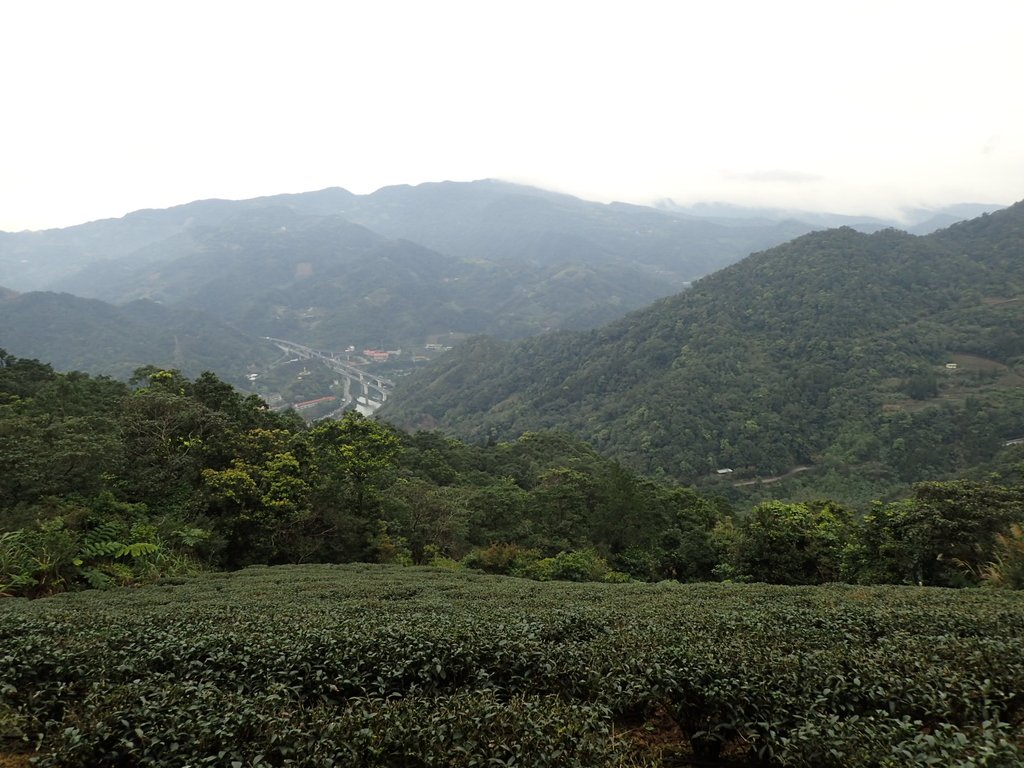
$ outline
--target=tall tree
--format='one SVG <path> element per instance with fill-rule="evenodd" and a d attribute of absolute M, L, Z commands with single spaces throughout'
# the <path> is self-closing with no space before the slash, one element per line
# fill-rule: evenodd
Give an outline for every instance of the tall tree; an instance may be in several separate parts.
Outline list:
<path fill-rule="evenodd" d="M 354 554 L 357 541 L 368 542 L 375 521 L 380 519 L 380 501 L 379 492 L 394 470 L 401 448 L 401 441 L 390 427 L 369 419 L 354 411 L 349 411 L 339 420 L 322 422 L 311 430 L 310 435 L 314 461 L 319 481 L 315 493 L 315 503 L 324 517 L 337 520 L 337 524 L 351 529 L 347 554 Z"/>
<path fill-rule="evenodd" d="M 761 503 L 737 526 L 731 565 L 738 574 L 752 581 L 785 584 L 813 584 L 840 580 L 843 554 L 849 538 L 851 517 L 848 511 L 828 502 L 797 504 L 774 502 Z"/>
<path fill-rule="evenodd" d="M 859 545 L 855 551 L 850 576 L 860 581 L 871 582 L 954 586 L 977 581 L 978 575 L 992 558 L 998 535 L 1007 533 L 1010 524 L 1024 520 L 1024 489 L 963 481 L 915 484 L 912 498 L 877 505 L 860 523 Z"/>

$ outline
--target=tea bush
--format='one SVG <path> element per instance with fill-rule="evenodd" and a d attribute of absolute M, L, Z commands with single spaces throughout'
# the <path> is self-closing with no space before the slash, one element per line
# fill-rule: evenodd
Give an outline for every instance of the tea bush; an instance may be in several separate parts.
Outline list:
<path fill-rule="evenodd" d="M 1024 760 L 1024 595 L 1006 591 L 889 587 L 537 582 L 459 571 L 374 565 L 261 567 L 167 581 L 133 589 L 63 594 L 43 600 L 0 601 L 0 732 L 8 734 L 7 748 L 35 751 L 39 766 L 205 765 L 330 766 L 657 766 L 681 756 L 711 763 L 726 756 L 768 766 L 1019 766 Z"/>

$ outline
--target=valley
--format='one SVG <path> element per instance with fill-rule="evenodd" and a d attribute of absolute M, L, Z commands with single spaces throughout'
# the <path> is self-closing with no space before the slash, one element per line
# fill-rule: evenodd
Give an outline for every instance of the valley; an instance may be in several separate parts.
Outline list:
<path fill-rule="evenodd" d="M 0 687 L 0 763 L 72 766 L 229 761 L 233 764 L 478 765 L 482 763 L 621 768 L 671 764 L 845 766 L 971 759 L 982 750 L 1011 766 L 1020 762 L 1019 590 L 1024 587 L 1024 214 L 1022 204 L 921 237 L 889 229 L 815 231 L 750 255 L 703 278 L 685 280 L 670 251 L 635 265 L 623 256 L 637 230 L 608 234 L 610 212 L 530 192 L 499 219 L 550 221 L 551 206 L 586 212 L 622 253 L 581 246 L 580 220 L 557 237 L 511 228 L 533 254 L 522 264 L 498 247 L 486 263 L 458 247 L 483 247 L 479 230 L 433 228 L 444 216 L 398 224 L 368 202 L 336 192 L 314 198 L 360 218 L 254 207 L 166 239 L 79 273 L 104 299 L 44 291 L 0 294 L 0 425 L 0 598 L 0 631 L 14 684 Z M 658 284 L 653 303 L 622 297 L 649 279 Z M 581 263 L 556 262 L 560 252 L 585 249 Z M 391 237 L 420 232 L 431 247 Z M 383 194 L 397 206 L 409 190 Z"/>
<path fill-rule="evenodd" d="M 0 2 L 4 82 L 0 164 L 0 768 L 1024 768 L 1024 98 L 1024 2 L 927 3 L 687 2 L 78 2 Z"/>
<path fill-rule="evenodd" d="M 245 201 L 205 201 L 49 233 L 38 239 L 40 263 L 69 268 L 63 253 L 118 241 L 111 257 L 78 263 L 79 273 L 50 282 L 95 298 L 45 292 L 9 293 L 0 299 L 0 341 L 10 353 L 52 361 L 59 367 L 126 378 L 141 365 L 175 368 L 193 376 L 210 369 L 244 391 L 260 394 L 272 408 L 296 407 L 305 420 L 337 416 L 349 407 L 413 428 L 443 429 L 469 440 L 510 439 L 530 429 L 564 429 L 639 471 L 678 482 L 778 498 L 818 491 L 859 503 L 907 488 L 910 482 L 1007 462 L 995 447 L 1024 431 L 1020 410 L 1020 266 L 1014 253 L 1019 205 L 925 236 L 910 236 L 863 221 L 869 235 L 847 228 L 809 234 L 742 259 L 742 249 L 791 234 L 793 225 L 722 216 L 704 221 L 674 210 L 598 204 L 498 181 L 388 188 L 364 197 L 337 189 Z M 948 452 L 951 424 L 962 434 L 964 412 L 972 413 L 971 436 Z M 711 255 L 738 263 L 696 281 Z M 21 258 L 32 254 L 26 239 L 8 239 Z M 736 469 L 736 482 L 723 487 L 716 469 Z M 815 479 L 786 474 L 794 467 L 811 465 Z M 745 484 L 755 477 L 783 479 Z"/>
<path fill-rule="evenodd" d="M 387 400 L 394 388 L 394 381 L 372 374 L 365 369 L 367 362 L 366 358 L 355 355 L 353 347 L 353 353 L 324 352 L 285 340 L 266 337 L 265 340 L 273 344 L 284 352 L 301 360 L 310 360 L 323 365 L 341 377 L 343 392 L 332 414 L 339 414 L 351 408 L 357 410 L 365 416 L 371 415 Z M 383 359 L 388 359 L 386 351 Z"/>

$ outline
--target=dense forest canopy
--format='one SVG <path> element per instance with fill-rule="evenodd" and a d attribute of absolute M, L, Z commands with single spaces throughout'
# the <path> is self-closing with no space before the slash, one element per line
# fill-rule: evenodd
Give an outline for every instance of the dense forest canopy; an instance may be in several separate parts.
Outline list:
<path fill-rule="evenodd" d="M 593 580 L 748 580 L 806 584 L 834 581 L 959 585 L 986 582 L 1020 586 L 1024 576 L 1024 552 L 1019 525 L 1024 519 L 1024 486 L 1017 482 L 951 482 L 918 484 L 908 498 L 859 511 L 830 501 L 759 504 L 752 512 L 683 486 L 646 479 L 563 433 L 529 432 L 512 441 L 472 446 L 434 432 L 404 433 L 355 413 L 308 426 L 292 413 L 271 413 L 257 396 L 241 394 L 208 372 L 193 379 L 152 367 L 140 369 L 129 383 L 77 373 L 56 373 L 48 365 L 1 354 L 0 366 L 0 593 L 41 595 L 80 585 L 100 586 L 157 578 L 203 567 L 237 567 L 255 564 L 370 561 L 465 567 L 542 579 Z"/>
<path fill-rule="evenodd" d="M 508 344 L 482 338 L 467 343 L 405 382 L 381 415 L 405 426 L 440 428 L 466 439 L 510 439 L 528 430 L 561 429 L 588 441 L 599 451 L 635 469 L 663 478 L 702 483 L 728 468 L 732 482 L 776 476 L 801 468 L 815 468 L 780 486 L 790 493 L 830 494 L 862 501 L 919 480 L 1009 468 L 1017 454 L 1007 443 L 1024 434 L 1024 204 L 921 238 L 888 229 L 869 235 L 846 229 L 809 234 L 710 275 L 688 290 L 602 328 L 583 333 L 559 333 Z"/>

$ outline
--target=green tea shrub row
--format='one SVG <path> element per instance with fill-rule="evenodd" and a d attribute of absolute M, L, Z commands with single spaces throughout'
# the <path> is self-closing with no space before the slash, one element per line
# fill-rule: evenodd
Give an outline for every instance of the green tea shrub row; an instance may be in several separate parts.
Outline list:
<path fill-rule="evenodd" d="M 706 760 L 742 753 L 769 766 L 1021 764 L 1024 714 L 1024 598 L 1016 593 L 891 587 L 541 583 L 484 575 L 380 566 L 314 566 L 251 569 L 117 592 L 68 594 L 41 601 L 0 602 L 0 714 L 5 729 L 39 751 L 43 766 L 242 765 L 638 765 L 672 749 Z M 653 728 L 657 748 L 644 740 Z"/>
<path fill-rule="evenodd" d="M 87 695 L 78 713 L 69 717 L 38 765 L 181 765 L 196 764 L 235 765 L 367 766 L 576 766 L 583 767 L 613 765 L 622 754 L 606 731 L 607 713 L 598 706 L 566 702 L 554 696 L 503 699 L 487 693 L 467 692 L 445 696 L 353 699 L 343 708 L 298 706 L 289 689 L 274 685 L 257 698 L 201 682 L 170 684 L 155 692 L 137 684 Z"/>

